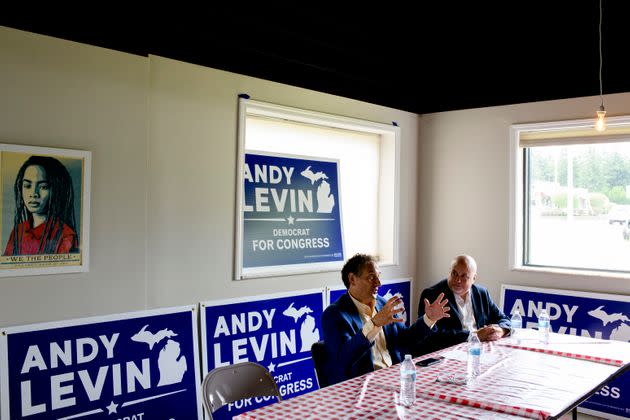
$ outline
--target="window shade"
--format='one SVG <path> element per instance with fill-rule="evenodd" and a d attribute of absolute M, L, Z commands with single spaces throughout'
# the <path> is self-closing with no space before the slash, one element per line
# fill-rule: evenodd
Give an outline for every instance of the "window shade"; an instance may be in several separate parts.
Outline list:
<path fill-rule="evenodd" d="M 620 125 L 618 126 L 609 126 L 605 131 L 601 132 L 596 131 L 591 127 L 584 127 L 560 130 L 533 131 L 531 132 L 521 132 L 519 138 L 519 146 L 523 148 L 531 147 L 554 146 L 561 146 L 598 143 L 599 144 L 607 143 L 626 142 L 630 141 L 630 125 Z"/>

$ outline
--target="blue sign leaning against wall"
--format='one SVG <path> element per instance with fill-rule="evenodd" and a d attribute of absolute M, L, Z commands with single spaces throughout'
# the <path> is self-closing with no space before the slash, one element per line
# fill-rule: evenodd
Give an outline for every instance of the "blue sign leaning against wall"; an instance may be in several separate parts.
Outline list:
<path fill-rule="evenodd" d="M 529 328 L 537 327 L 537 315 L 543 307 L 550 316 L 552 332 L 581 336 L 630 342 L 630 296 L 589 293 L 566 290 L 559 290 L 502 285 L 502 307 L 505 313 L 510 314 L 517 308 L 523 316 L 523 326 Z M 630 418 L 630 374 L 626 373 L 602 388 L 599 392 L 582 404 L 580 408 L 594 414 L 602 413 L 626 418 Z"/>
<path fill-rule="evenodd" d="M 0 386 L 2 398 L 0 406 L 2 419 L 122 419 L 137 420 L 160 419 L 201 419 L 200 388 L 197 342 L 197 315 L 193 307 L 181 307 L 51 323 L 5 328 L 0 339 Z"/>
<path fill-rule="evenodd" d="M 338 165 L 336 161 L 317 160 L 274 156 L 246 152 L 244 173 L 243 234 L 243 268 L 334 262 L 344 261 L 343 249 L 338 176 Z"/>
<path fill-rule="evenodd" d="M 313 343 L 321 339 L 321 319 L 324 297 L 322 289 L 284 294 L 265 296 L 255 296 L 222 301 L 205 302 L 201 304 L 202 357 L 204 374 L 217 367 L 248 361 L 259 363 L 267 368 L 276 381 L 283 399 L 291 398 L 318 389 L 310 350 Z M 257 397 L 230 403 L 212 414 L 214 419 L 227 419 L 247 411 L 270 404 L 276 401 L 275 397 Z"/>

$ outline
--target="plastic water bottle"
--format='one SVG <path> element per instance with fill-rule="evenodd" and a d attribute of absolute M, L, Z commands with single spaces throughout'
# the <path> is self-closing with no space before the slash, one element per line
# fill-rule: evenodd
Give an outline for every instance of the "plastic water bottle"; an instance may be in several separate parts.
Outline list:
<path fill-rule="evenodd" d="M 467 379 L 472 380 L 477 377 L 480 373 L 481 355 L 482 346 L 480 341 L 476 333 L 471 332 L 469 338 L 468 348 L 467 365 Z"/>
<path fill-rule="evenodd" d="M 512 315 L 511 320 L 511 336 L 517 340 L 517 343 L 519 340 L 520 331 L 522 328 L 522 317 L 519 310 L 515 309 Z"/>
<path fill-rule="evenodd" d="M 542 309 L 538 316 L 538 328 L 540 336 L 540 340 L 546 345 L 549 343 L 550 325 L 550 319 L 548 314 L 546 310 Z"/>
<path fill-rule="evenodd" d="M 416 396 L 415 394 L 416 378 L 416 370 L 410 354 L 406 354 L 405 358 L 400 367 L 400 403 L 405 406 L 408 407 L 414 404 Z"/>

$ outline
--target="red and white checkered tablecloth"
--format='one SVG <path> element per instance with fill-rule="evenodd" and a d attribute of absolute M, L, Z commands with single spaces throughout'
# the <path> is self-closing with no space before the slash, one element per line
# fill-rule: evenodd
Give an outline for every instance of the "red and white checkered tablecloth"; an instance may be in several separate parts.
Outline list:
<path fill-rule="evenodd" d="M 540 341 L 539 331 L 530 329 L 524 329 L 518 332 L 520 339 L 515 339 L 511 338 L 498 341 L 499 345 L 531 351 L 584 360 L 616 366 L 622 366 L 630 361 L 630 353 L 627 343 L 622 342 L 587 338 L 564 334 L 551 333 L 549 343 L 545 344 Z"/>
<path fill-rule="evenodd" d="M 265 419 L 285 419 L 289 418 L 310 419 L 389 419 L 394 418 L 409 419 L 520 419 L 516 416 L 488 411 L 476 407 L 453 404 L 435 399 L 418 397 L 416 403 L 408 408 L 397 404 L 398 394 L 398 387 L 389 387 L 383 388 L 371 382 L 378 372 L 356 378 L 288 400 L 257 409 L 240 415 L 235 418 L 252 420 Z"/>
<path fill-rule="evenodd" d="M 482 373 L 476 381 L 461 385 L 436 381 L 437 376 L 464 375 L 466 368 L 466 343 L 433 354 L 442 354 L 449 357 L 440 364 L 425 368 L 418 368 L 418 394 L 425 397 L 502 413 L 531 418 L 545 418 L 559 413 L 580 396 L 584 395 L 615 372 L 616 367 L 579 360 L 558 357 L 516 349 L 497 346 L 493 344 L 485 343 L 482 358 Z M 375 380 L 382 384 L 396 384 L 399 378 L 397 369 L 388 369 L 381 371 Z"/>
<path fill-rule="evenodd" d="M 303 418 L 330 419 L 441 418 L 538 418 L 542 419 L 560 414 L 619 369 L 617 366 L 579 359 L 564 357 L 514 348 L 493 343 L 485 343 L 482 358 L 482 373 L 475 381 L 462 384 L 437 381 L 438 376 L 443 380 L 451 376 L 465 377 L 467 343 L 462 344 L 424 356 L 416 360 L 441 354 L 447 357 L 439 364 L 424 368 L 417 367 L 416 405 L 406 408 L 398 404 L 399 384 L 399 366 L 383 369 L 304 395 L 242 414 L 237 419 L 268 419 Z"/>

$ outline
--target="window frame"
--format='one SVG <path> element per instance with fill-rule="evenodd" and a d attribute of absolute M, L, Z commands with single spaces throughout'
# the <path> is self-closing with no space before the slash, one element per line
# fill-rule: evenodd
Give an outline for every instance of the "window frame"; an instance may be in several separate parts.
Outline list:
<path fill-rule="evenodd" d="M 535 265 L 529 265 L 525 263 L 528 243 L 525 239 L 529 232 L 527 224 L 526 209 L 528 194 L 526 181 L 527 171 L 525 167 L 527 148 L 521 145 L 521 136 L 526 133 L 549 133 L 582 129 L 592 134 L 583 136 L 584 138 L 607 137 L 606 131 L 597 134 L 594 127 L 594 119 L 573 120 L 518 124 L 511 125 L 509 138 L 510 188 L 509 199 L 510 203 L 509 232 L 509 270 L 514 271 L 537 272 L 602 277 L 630 279 L 630 272 L 623 272 L 595 269 L 569 268 Z M 630 116 L 606 117 L 606 130 L 625 129 L 630 126 Z M 610 139 L 619 136 L 615 134 L 609 134 Z"/>
<path fill-rule="evenodd" d="M 236 206 L 234 280 L 240 280 L 323 272 L 338 271 L 343 263 L 337 267 L 322 267 L 318 269 L 306 269 L 302 267 L 278 269 L 243 275 L 243 201 L 244 179 L 243 168 L 245 160 L 246 124 L 248 115 L 259 116 L 324 127 L 376 134 L 381 135 L 378 182 L 379 186 L 379 209 L 378 213 L 377 242 L 379 249 L 384 243 L 391 248 L 391 260 L 378 262 L 381 267 L 399 266 L 400 174 L 401 129 L 395 122 L 390 125 L 371 121 L 302 109 L 255 100 L 240 95 L 238 105 L 237 153 L 236 178 Z M 383 185 L 392 182 L 393 212 L 391 230 L 380 223 L 381 213 L 387 211 L 380 196 Z M 386 171 L 383 165 L 393 161 L 394 170 Z M 389 238 L 385 238 L 384 230 L 391 231 L 391 246 Z M 349 258 L 344 240 L 344 259 Z M 393 172 L 393 180 L 386 179 Z M 389 147 L 382 147 L 386 142 Z M 342 231 L 344 238 L 347 233 Z M 342 219 L 342 230 L 344 225 Z"/>

